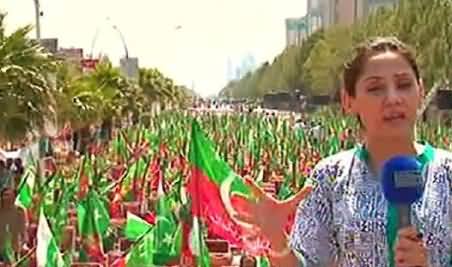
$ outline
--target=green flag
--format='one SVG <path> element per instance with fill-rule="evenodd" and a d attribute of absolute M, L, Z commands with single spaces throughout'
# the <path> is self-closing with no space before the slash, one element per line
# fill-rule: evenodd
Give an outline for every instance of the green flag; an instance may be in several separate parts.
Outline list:
<path fill-rule="evenodd" d="M 55 239 L 52 233 L 47 220 L 42 209 L 39 218 L 39 223 L 36 236 L 37 236 L 37 240 L 36 255 L 37 266 L 42 267 L 61 267 L 65 266 L 62 255 L 59 250 Z"/>
<path fill-rule="evenodd" d="M 135 241 L 139 239 L 142 235 L 148 233 L 151 229 L 152 227 L 153 226 L 141 218 L 129 212 L 127 214 L 127 220 L 124 232 L 125 236 L 130 240 Z"/>
<path fill-rule="evenodd" d="M 19 186 L 19 191 L 15 201 L 15 205 L 19 207 L 21 207 L 25 209 L 29 209 L 31 207 L 33 200 L 32 201 L 35 184 L 36 178 L 36 169 L 32 166 L 31 166 L 26 169 L 21 182 Z"/>

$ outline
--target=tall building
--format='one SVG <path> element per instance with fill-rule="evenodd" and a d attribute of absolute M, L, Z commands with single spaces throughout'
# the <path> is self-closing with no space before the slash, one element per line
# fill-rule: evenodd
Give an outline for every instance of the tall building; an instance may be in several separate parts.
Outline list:
<path fill-rule="evenodd" d="M 308 26 L 308 33 L 311 34 L 317 30 L 322 27 L 322 20 L 320 4 L 320 0 L 307 0 L 307 12 L 306 17 L 309 23 Z"/>
<path fill-rule="evenodd" d="M 232 61 L 230 57 L 228 57 L 227 64 L 227 69 L 226 78 L 228 82 L 234 79 L 234 74 L 233 65 Z"/>
<path fill-rule="evenodd" d="M 350 25 L 358 20 L 367 16 L 381 7 L 391 7 L 395 6 L 398 2 L 398 0 L 335 0 L 335 13 L 334 22 L 335 24 Z"/>
<path fill-rule="evenodd" d="M 335 13 L 334 20 L 335 24 L 346 25 L 350 25 L 357 21 L 357 20 L 363 16 L 364 10 L 363 0 L 336 0 L 335 3 Z"/>
<path fill-rule="evenodd" d="M 320 28 L 327 28 L 335 24 L 350 25 L 360 19 L 369 15 L 380 7 L 390 7 L 397 4 L 399 0 L 307 0 L 307 15 L 309 18 L 309 22 L 310 34 Z"/>
<path fill-rule="evenodd" d="M 240 63 L 233 65 L 232 61 L 228 60 L 228 68 L 230 68 L 230 70 L 228 70 L 228 75 L 231 75 L 231 78 L 228 80 L 238 80 L 244 77 L 250 72 L 254 71 L 255 70 L 257 66 L 255 58 L 251 53 L 247 53 L 240 61 Z"/>
<path fill-rule="evenodd" d="M 60 48 L 57 53 L 57 56 L 61 59 L 69 63 L 81 72 L 82 70 L 82 66 L 81 61 L 82 63 L 84 53 L 82 48 Z"/>
<path fill-rule="evenodd" d="M 320 28 L 326 28 L 334 23 L 334 4 L 335 0 L 307 0 L 307 16 L 309 17 L 310 33 L 314 32 Z"/>
<path fill-rule="evenodd" d="M 306 15 L 305 17 L 299 18 L 288 18 L 285 20 L 286 32 L 286 47 L 292 46 L 296 46 L 301 45 L 301 44 L 305 38 L 309 35 L 309 23 L 308 18 Z"/>
<path fill-rule="evenodd" d="M 364 3 L 365 13 L 364 15 L 366 16 L 375 11 L 379 8 L 382 7 L 393 7 L 398 4 L 399 1 L 397 0 L 365 0 Z"/>

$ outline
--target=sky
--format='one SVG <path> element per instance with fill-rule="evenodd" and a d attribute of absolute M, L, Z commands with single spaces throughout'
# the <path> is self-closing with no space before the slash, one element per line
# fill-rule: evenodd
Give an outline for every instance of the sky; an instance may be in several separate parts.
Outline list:
<path fill-rule="evenodd" d="M 254 56 L 258 64 L 271 60 L 285 48 L 285 18 L 303 16 L 306 12 L 306 0 L 91 0 L 40 0 L 41 9 L 44 13 L 41 19 L 41 38 L 58 38 L 60 47 L 68 48 L 72 47 L 83 48 L 85 53 L 107 54 L 115 65 L 119 65 L 119 59 L 124 56 L 124 47 L 118 32 L 114 30 L 114 25 L 121 31 L 125 38 L 130 57 L 138 57 L 140 67 L 156 67 L 179 84 L 194 87 L 195 91 L 204 96 L 217 94 L 227 83 L 227 63 L 229 58 L 234 64 L 239 65 L 242 58 L 249 54 Z M 9 13 L 6 19 L 7 29 L 10 32 L 18 27 L 35 23 L 34 8 L 34 0 L 0 0 L 0 11 Z M 35 37 L 34 31 L 30 37 Z"/>

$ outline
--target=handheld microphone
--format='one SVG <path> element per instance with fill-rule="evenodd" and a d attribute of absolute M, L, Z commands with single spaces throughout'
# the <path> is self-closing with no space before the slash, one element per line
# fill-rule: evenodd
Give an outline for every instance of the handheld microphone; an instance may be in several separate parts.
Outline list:
<path fill-rule="evenodd" d="M 424 190 L 424 185 L 422 177 L 422 165 L 414 156 L 396 156 L 386 161 L 383 166 L 382 173 L 382 184 L 384 195 L 387 201 L 397 206 L 399 222 L 398 229 L 403 228 L 411 225 L 411 204 L 413 203 L 422 197 Z"/>

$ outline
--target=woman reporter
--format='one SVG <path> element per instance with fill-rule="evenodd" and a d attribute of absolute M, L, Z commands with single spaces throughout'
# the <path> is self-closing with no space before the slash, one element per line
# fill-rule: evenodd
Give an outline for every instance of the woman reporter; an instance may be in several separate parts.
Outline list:
<path fill-rule="evenodd" d="M 407 267 L 422 266 L 449 266 L 452 248 L 452 154 L 415 140 L 415 127 L 418 111 L 424 98 L 424 88 L 414 54 L 401 42 L 395 38 L 377 38 L 358 47 L 352 60 L 344 66 L 342 104 L 347 113 L 358 118 L 364 141 L 353 149 L 322 159 L 313 171 L 307 191 L 312 190 L 297 208 L 295 221 L 288 241 L 283 230 L 286 216 L 294 210 L 294 202 L 302 199 L 307 192 L 302 192 L 293 200 L 283 203 L 277 202 L 266 195 L 254 184 L 250 182 L 260 201 L 253 205 L 251 216 L 239 218 L 254 224 L 262 233 L 270 238 L 272 249 L 270 255 L 272 266 L 338 266 L 357 267 L 370 266 L 374 267 L 393 266 Z M 397 211 L 384 197 L 380 179 L 380 171 L 385 161 L 397 155 L 413 155 L 429 171 L 423 172 L 424 195 L 412 205 L 412 227 L 404 228 L 397 232 Z"/>

